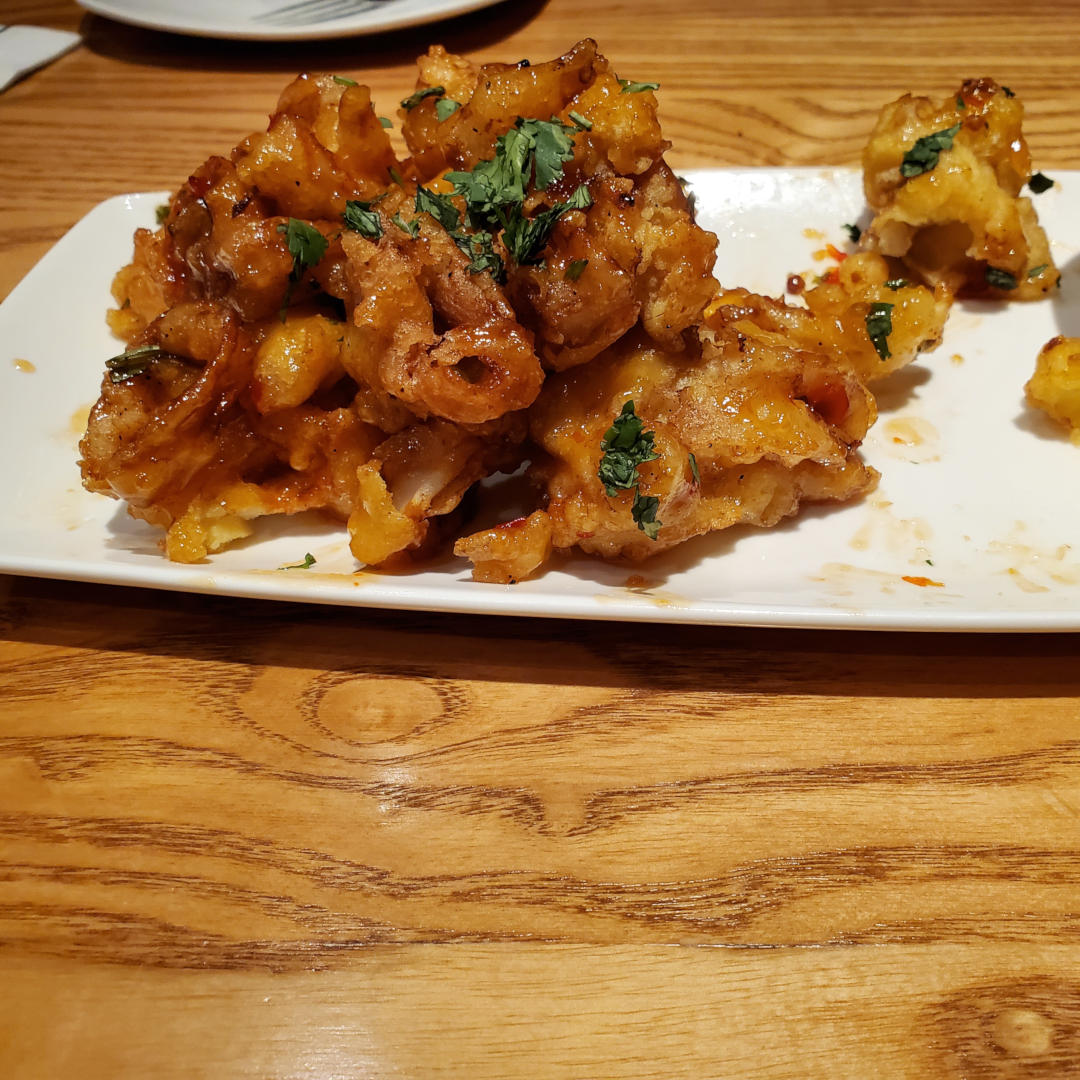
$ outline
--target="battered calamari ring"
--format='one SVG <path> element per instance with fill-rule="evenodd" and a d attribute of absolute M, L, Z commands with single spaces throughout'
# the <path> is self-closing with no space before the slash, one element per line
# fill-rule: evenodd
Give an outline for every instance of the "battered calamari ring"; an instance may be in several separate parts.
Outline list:
<path fill-rule="evenodd" d="M 399 245 L 393 224 L 376 244 L 354 233 L 343 237 L 349 283 L 353 291 L 352 321 L 355 331 L 347 339 L 343 363 L 353 376 L 406 403 L 419 417 L 435 416 L 465 424 L 479 424 L 529 406 L 538 394 L 544 377 L 530 332 L 520 326 L 502 292 L 488 274 L 471 274 L 466 257 L 441 228 L 429 220 L 421 222 L 418 238 Z"/>

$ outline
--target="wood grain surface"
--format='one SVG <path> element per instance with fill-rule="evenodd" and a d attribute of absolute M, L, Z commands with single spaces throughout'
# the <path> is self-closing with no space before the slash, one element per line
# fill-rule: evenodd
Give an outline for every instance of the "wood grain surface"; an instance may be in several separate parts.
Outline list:
<path fill-rule="evenodd" d="M 1072 636 L 935 636 L 759 631 L 470 618 L 269 604 L 0 577 L 0 1077 L 836 1078 L 1048 1078 L 1080 1076 L 1080 641 Z M 120 191 L 163 189 L 261 123 L 279 88 L 296 69 L 334 70 L 366 81 L 388 108 L 412 85 L 411 59 L 433 39 L 483 58 L 547 57 L 590 33 L 628 76 L 657 79 L 674 164 L 854 163 L 878 106 L 905 89 L 944 91 L 966 74 L 993 74 L 1023 95 L 1037 165 L 1080 167 L 1080 4 L 812 2 L 509 3 L 443 24 L 375 39 L 275 45 L 203 41 L 127 28 L 59 1 L 2 0 L 0 20 L 81 29 L 83 46 L 0 96 L 0 296 L 93 204 Z"/>

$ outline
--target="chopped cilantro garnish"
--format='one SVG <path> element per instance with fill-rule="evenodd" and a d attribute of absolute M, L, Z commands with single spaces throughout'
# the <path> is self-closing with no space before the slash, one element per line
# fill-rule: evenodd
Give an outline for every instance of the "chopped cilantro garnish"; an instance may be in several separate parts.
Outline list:
<path fill-rule="evenodd" d="M 659 89 L 659 83 L 655 82 L 638 82 L 622 79 L 618 80 L 621 89 L 620 93 L 639 93 L 645 91 L 654 91 Z"/>
<path fill-rule="evenodd" d="M 346 209 L 343 216 L 345 225 L 351 230 L 357 232 L 371 240 L 378 240 L 382 235 L 383 231 L 378 213 L 372 209 L 374 201 L 367 202 L 358 200 L 349 200 L 346 204 Z"/>
<path fill-rule="evenodd" d="M 615 496 L 619 490 L 629 490 L 638 484 L 637 468 L 640 464 L 659 458 L 653 449 L 654 433 L 643 431 L 644 423 L 635 413 L 635 403 L 631 400 L 625 403 L 619 415 L 605 434 L 601 443 L 602 458 L 599 466 L 598 475 L 608 496 Z"/>
<path fill-rule="evenodd" d="M 966 104 L 963 98 L 958 94 L 955 99 L 956 105 L 958 109 L 962 111 L 966 111 Z"/>
<path fill-rule="evenodd" d="M 394 214 L 391 220 L 397 227 L 414 239 L 418 236 L 419 230 L 419 219 L 414 219 L 410 221 L 405 221 L 399 212 Z"/>
<path fill-rule="evenodd" d="M 951 149 L 955 137 L 960 130 L 962 124 L 958 123 L 951 127 L 917 139 L 912 148 L 905 153 L 900 168 L 901 175 L 905 178 L 910 178 L 932 170 L 937 165 L 941 151 Z"/>
<path fill-rule="evenodd" d="M 305 554 L 304 559 L 301 563 L 280 567 L 281 570 L 292 570 L 301 569 L 305 570 L 316 564 L 316 560 L 310 552 Z"/>
<path fill-rule="evenodd" d="M 1033 174 L 1029 180 L 1028 185 L 1031 191 L 1035 194 L 1041 194 L 1048 190 L 1054 186 L 1054 181 L 1040 171 Z"/>
<path fill-rule="evenodd" d="M 590 131 L 593 126 L 592 122 L 573 109 L 568 113 L 568 117 L 575 126 L 584 131 Z"/>
<path fill-rule="evenodd" d="M 453 232 L 458 227 L 460 220 L 460 214 L 450 195 L 441 195 L 432 192 L 422 186 L 418 186 L 416 194 L 415 207 L 416 213 L 427 212 L 449 232 Z"/>
<path fill-rule="evenodd" d="M 425 99 L 432 96 L 441 96 L 445 94 L 445 89 L 441 86 L 435 86 L 418 90 L 408 97 L 400 102 L 401 107 L 407 111 L 413 109 Z"/>
<path fill-rule="evenodd" d="M 659 499 L 654 496 L 643 496 L 639 489 L 635 489 L 634 498 L 631 509 L 632 516 L 639 529 L 645 533 L 648 538 L 655 541 L 663 523 L 655 518 L 659 507 Z"/>
<path fill-rule="evenodd" d="M 472 274 L 488 271 L 496 281 L 502 283 L 504 276 L 504 267 L 502 258 L 493 248 L 494 239 L 491 233 L 483 230 L 469 234 L 459 231 L 452 232 L 451 236 L 457 245 L 470 259 L 469 269 Z"/>
<path fill-rule="evenodd" d="M 1016 289 L 1018 285 L 1017 277 L 1009 271 L 991 266 L 987 266 L 985 272 L 985 279 L 988 284 L 997 289 L 1005 291 L 1010 291 Z"/>
<path fill-rule="evenodd" d="M 699 469 L 695 456 L 691 451 L 688 455 L 688 460 L 692 475 L 696 484 L 700 486 L 701 481 Z"/>
<path fill-rule="evenodd" d="M 457 110 L 461 108 L 461 103 L 449 98 L 443 97 L 436 102 L 436 115 L 437 119 L 440 123 L 444 121 Z"/>
<path fill-rule="evenodd" d="M 892 323 L 891 312 L 895 305 L 890 303 L 873 303 L 865 320 L 868 335 L 879 356 L 883 360 L 892 356 L 888 343 L 888 337 L 892 331 Z"/>
<path fill-rule="evenodd" d="M 1015 98 L 1016 96 L 1015 92 L 1008 87 L 1003 85 L 1002 89 L 1005 94 L 1007 98 Z"/>
<path fill-rule="evenodd" d="M 167 219 L 170 212 L 170 204 L 161 204 L 155 208 L 155 212 L 156 222 L 159 226 L 164 224 Z"/>
<path fill-rule="evenodd" d="M 884 283 L 886 287 L 893 291 L 897 291 L 901 288 L 907 287 L 911 284 L 907 279 L 900 277 L 902 278 L 889 279 Z"/>
<path fill-rule="evenodd" d="M 347 77 L 337 75 L 333 75 L 332 78 L 334 82 L 346 87 L 354 87 L 358 85 L 356 81 Z"/>
<path fill-rule="evenodd" d="M 598 470 L 598 476 L 608 496 L 613 497 L 621 490 L 635 489 L 632 515 L 639 528 L 651 539 L 655 540 L 662 523 L 655 519 L 660 500 L 651 496 L 642 496 L 639 488 L 638 467 L 644 463 L 659 458 L 653 448 L 654 432 L 645 432 L 643 422 L 635 413 L 634 401 L 625 402 L 619 415 L 605 434 L 601 443 L 602 456 Z"/>
<path fill-rule="evenodd" d="M 592 205 L 592 200 L 587 187 L 583 184 L 578 186 L 569 199 L 535 215 L 532 219 L 526 219 L 519 213 L 510 217 L 504 228 L 503 239 L 511 255 L 519 265 L 537 265 L 541 263 L 540 255 L 559 217 L 570 210 L 585 209 Z"/>
<path fill-rule="evenodd" d="M 385 129 L 391 129 L 393 126 L 392 121 L 387 117 L 382 117 L 378 117 L 380 125 Z"/>
<path fill-rule="evenodd" d="M 1029 280 L 1040 276 L 1049 266 L 1049 264 L 1041 264 L 1028 271 L 1026 276 Z"/>
<path fill-rule="evenodd" d="M 568 266 L 564 274 L 565 281 L 576 282 L 581 276 L 589 261 L 587 258 L 573 259 Z"/>
<path fill-rule="evenodd" d="M 388 169 L 390 180 L 398 186 L 404 188 L 404 181 L 401 175 L 395 167 L 391 166 Z"/>
<path fill-rule="evenodd" d="M 846 231 L 851 242 L 857 244 L 861 238 L 862 232 L 860 228 L 855 224 L 845 224 L 841 227 Z"/>
<path fill-rule="evenodd" d="M 497 138 L 494 158 L 480 162 L 470 171 L 448 172 L 446 177 L 454 186 L 454 195 L 465 201 L 465 225 L 477 235 L 486 234 L 486 239 L 479 245 L 472 243 L 466 234 L 454 238 L 476 265 L 477 259 L 498 278 L 502 272 L 502 262 L 490 245 L 499 233 L 512 258 L 520 265 L 537 265 L 541 263 L 540 255 L 558 218 L 570 209 L 586 209 L 592 202 L 586 185 L 580 185 L 565 203 L 559 203 L 529 219 L 525 217 L 523 205 L 531 180 L 537 189 L 544 190 L 563 176 L 563 165 L 573 157 L 573 127 L 563 124 L 554 118 L 550 121 L 519 118 L 511 130 Z"/>
<path fill-rule="evenodd" d="M 329 242 L 318 229 L 306 222 L 290 217 L 287 224 L 278 224 L 277 231 L 285 235 L 288 249 L 293 258 L 293 267 L 290 273 L 288 285 L 280 310 L 281 321 L 285 321 L 293 289 L 301 279 L 305 270 L 317 264 L 326 252 Z"/>

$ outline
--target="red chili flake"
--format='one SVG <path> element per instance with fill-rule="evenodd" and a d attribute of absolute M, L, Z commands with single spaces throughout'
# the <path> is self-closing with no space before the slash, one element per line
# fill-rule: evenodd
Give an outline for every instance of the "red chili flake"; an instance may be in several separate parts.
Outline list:
<path fill-rule="evenodd" d="M 921 587 L 944 587 L 944 583 L 920 576 L 902 576 L 902 580 L 908 583 Z"/>

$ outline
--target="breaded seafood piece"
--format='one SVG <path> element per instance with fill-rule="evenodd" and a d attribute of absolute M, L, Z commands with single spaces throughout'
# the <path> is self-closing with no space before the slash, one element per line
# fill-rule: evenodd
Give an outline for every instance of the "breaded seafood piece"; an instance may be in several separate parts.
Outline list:
<path fill-rule="evenodd" d="M 1037 358 L 1035 372 L 1025 387 L 1026 399 L 1033 406 L 1042 410 L 1070 431 L 1072 441 L 1080 445 L 1080 338 L 1056 336 L 1044 345 Z"/>
<path fill-rule="evenodd" d="M 665 353 L 640 332 L 626 338 L 589 364 L 550 378 L 529 414 L 531 439 L 544 452 L 532 469 L 547 494 L 543 518 L 535 515 L 460 540 L 454 550 L 474 560 L 476 577 L 488 581 L 515 581 L 538 567 L 551 549 L 577 548 L 591 554 L 639 561 L 694 537 L 742 523 L 769 527 L 795 512 L 803 501 L 847 500 L 872 489 L 877 474 L 861 461 L 856 451 L 876 415 L 874 400 L 853 371 L 838 364 L 823 351 L 794 345 L 770 323 L 767 299 L 746 294 L 743 306 L 718 306 L 692 348 L 680 354 Z M 648 446 L 632 482 L 609 491 L 599 475 L 613 427 L 629 406 Z"/>
<path fill-rule="evenodd" d="M 789 305 L 739 289 L 723 290 L 706 312 L 707 325 L 722 307 L 724 320 L 738 320 L 742 311 L 755 322 L 758 332 L 772 331 L 779 341 L 826 353 L 840 364 L 852 368 L 862 382 L 870 384 L 911 363 L 920 353 L 931 351 L 940 344 L 951 301 L 942 285 L 933 289 L 893 275 L 887 260 L 875 253 L 865 252 L 849 256 L 835 269 L 834 280 L 826 281 L 803 294 L 806 308 Z"/>
<path fill-rule="evenodd" d="M 548 187 L 535 182 L 526 193 L 525 208 L 533 217 L 570 196 L 579 185 L 587 185 L 590 206 L 560 216 L 548 240 L 544 258 L 522 262 L 506 259 L 506 291 L 523 325 L 533 332 L 539 356 L 548 370 L 562 370 L 589 361 L 641 320 L 650 336 L 672 350 L 682 349 L 682 335 L 697 323 L 716 289 L 713 273 L 716 237 L 698 227 L 682 188 L 662 157 L 670 145 L 661 135 L 655 94 L 648 89 L 628 93 L 592 40 L 585 39 L 561 58 L 541 64 L 491 64 L 478 68 L 435 45 L 421 60 L 416 92 L 402 104 L 403 134 L 413 154 L 411 165 L 420 184 L 440 183 L 446 170 L 471 170 L 494 158 L 499 141 L 523 118 L 557 121 L 573 136 L 572 156 L 562 165 L 561 176 Z"/>
<path fill-rule="evenodd" d="M 907 94 L 883 108 L 863 156 L 865 195 L 876 216 L 862 239 L 865 247 L 902 259 L 910 274 L 959 295 L 1030 301 L 1045 297 L 1060 279 L 1031 200 L 1019 194 L 1032 175 L 1030 154 L 1021 129 L 1024 108 L 1013 92 L 989 79 L 968 79 L 956 94 L 940 102 Z"/>
<path fill-rule="evenodd" d="M 499 470 L 513 470 L 520 462 L 520 448 L 526 434 L 524 413 L 516 413 L 471 430 L 439 419 L 413 425 L 388 438 L 357 472 L 358 492 L 348 522 L 351 551 L 360 562 L 375 566 L 392 564 L 404 554 L 422 552 L 438 521 L 456 510 L 471 485 Z"/>
<path fill-rule="evenodd" d="M 303 401 L 279 377 L 283 365 L 267 357 L 288 347 L 264 340 L 262 349 L 228 306 L 206 300 L 180 302 L 148 326 L 138 351 L 127 353 L 120 382 L 107 373 L 80 447 L 84 485 L 90 490 L 125 500 L 130 514 L 166 530 L 165 551 L 173 561 L 194 562 L 251 532 L 251 521 L 260 516 L 322 509 L 346 518 L 355 498 L 357 471 L 383 439 L 383 434 L 346 408 Z M 285 325 L 280 333 L 303 338 L 308 355 L 315 350 L 313 327 L 298 328 Z M 250 403 L 252 382 L 265 387 L 262 415 Z M 332 377 L 332 359 L 323 358 L 315 365 Z M 255 367 L 264 366 L 259 379 L 252 379 Z M 279 394 L 278 401 L 266 400 L 266 394 Z"/>
<path fill-rule="evenodd" d="M 391 225 L 375 243 L 353 232 L 342 237 L 350 295 L 351 323 L 345 354 L 346 368 L 356 381 L 399 401 L 422 419 L 433 416 L 466 424 L 482 423 L 531 405 L 540 390 L 543 374 L 531 332 L 521 326 L 499 286 L 485 273 L 470 273 L 467 256 L 428 215 L 422 216 L 414 238 Z"/>

